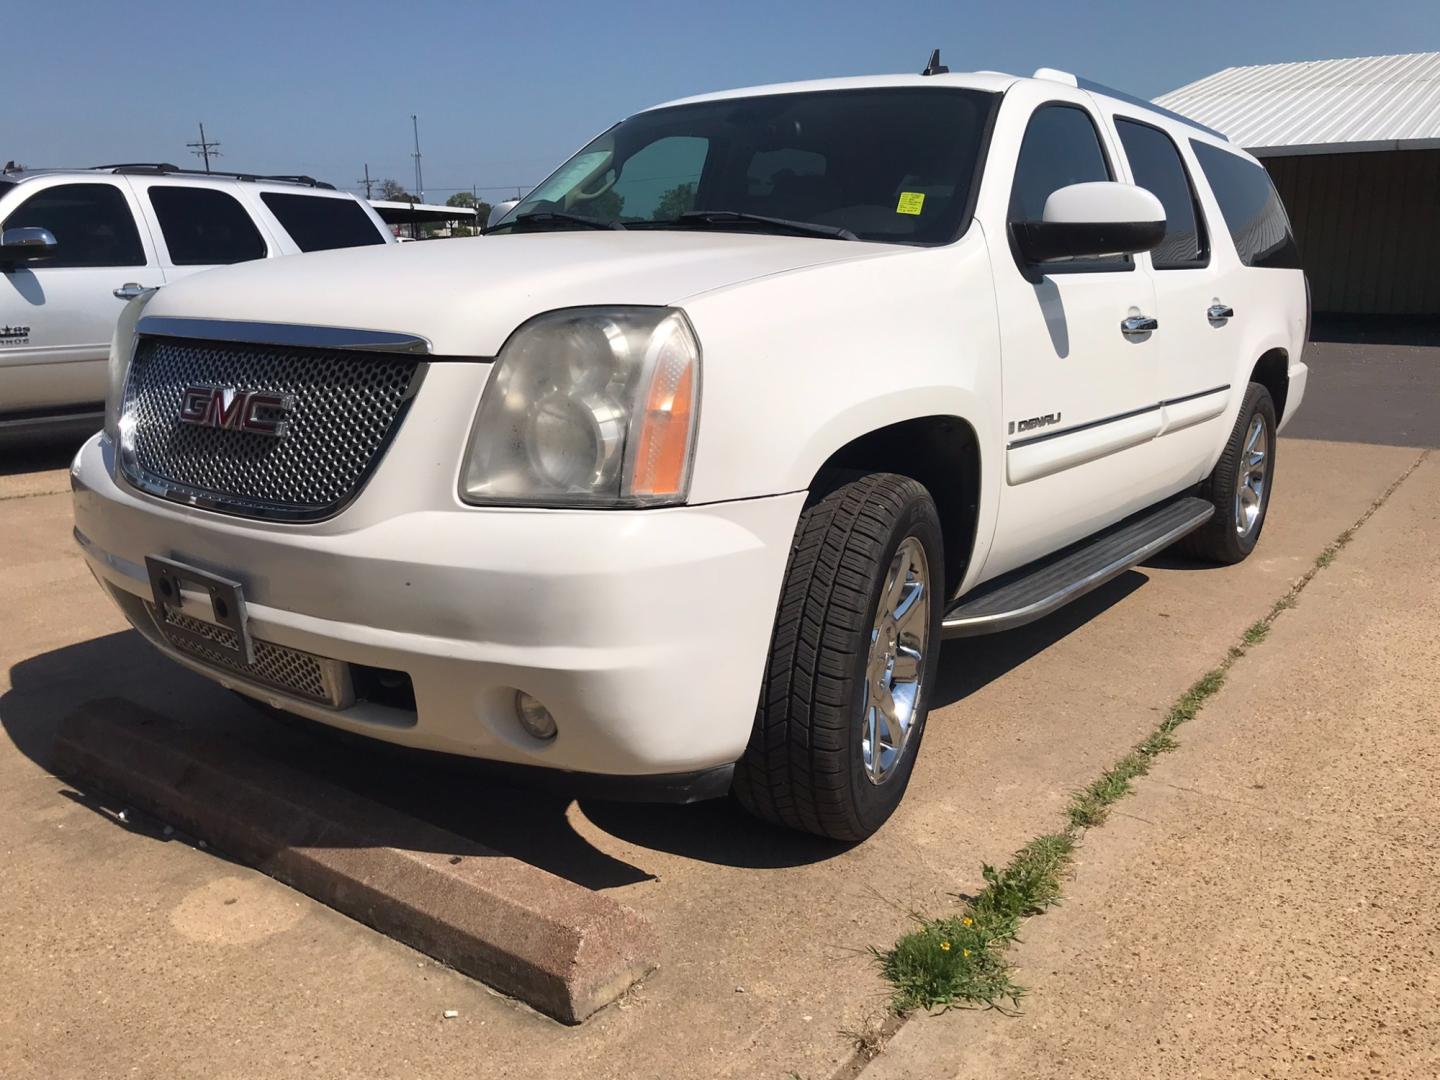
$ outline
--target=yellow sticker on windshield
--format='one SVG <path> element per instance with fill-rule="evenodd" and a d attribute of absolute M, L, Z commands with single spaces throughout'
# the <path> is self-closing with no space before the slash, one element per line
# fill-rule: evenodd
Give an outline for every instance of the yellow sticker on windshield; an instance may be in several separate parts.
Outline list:
<path fill-rule="evenodd" d="M 896 210 L 898 214 L 918 215 L 922 213 L 925 197 L 925 193 L 911 192 L 901 192 Z"/>

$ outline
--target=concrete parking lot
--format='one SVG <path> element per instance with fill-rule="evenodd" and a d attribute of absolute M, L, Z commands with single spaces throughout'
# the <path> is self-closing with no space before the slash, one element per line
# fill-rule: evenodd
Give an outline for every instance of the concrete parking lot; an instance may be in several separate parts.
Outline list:
<path fill-rule="evenodd" d="M 853 1037 L 885 1013 L 886 989 L 868 952 L 904 931 L 911 911 L 939 912 L 1031 837 L 1056 825 L 1068 797 L 1150 730 L 1162 712 L 1440 437 L 1440 347 L 1326 342 L 1312 348 L 1311 399 L 1279 448 L 1277 489 L 1260 550 L 1241 566 L 1216 570 L 1161 556 L 1049 619 L 1015 632 L 947 645 L 938 700 L 910 792 L 897 817 L 869 842 L 848 848 L 765 828 L 721 802 L 682 808 L 590 803 L 508 789 L 276 722 L 151 652 L 102 596 L 72 548 L 65 447 L 9 450 L 0 466 L 0 812 L 6 873 L 0 893 L 0 1053 L 8 1076 L 828 1077 L 855 1063 Z M 1019 1019 L 984 1012 L 912 1020 L 866 1075 L 1192 1075 L 1299 1074 L 1321 1070 L 1320 1019 L 1358 997 L 1397 1003 L 1351 1015 L 1354 1025 L 1389 1025 L 1390 1035 L 1328 1065 L 1343 1073 L 1423 1074 L 1437 1035 L 1419 1005 L 1435 1006 L 1434 934 L 1407 922 L 1344 968 L 1255 948 L 1241 961 L 1187 966 L 1176 957 L 1229 942 L 1197 913 L 1217 906 L 1252 918 L 1250 941 L 1284 939 L 1287 910 L 1323 920 L 1338 950 L 1351 948 L 1336 911 L 1398 895 L 1400 916 L 1440 902 L 1432 840 L 1389 832 L 1397 817 L 1435 824 L 1435 691 L 1438 461 L 1417 467 L 1237 677 L 1127 813 L 1086 842 L 1068 903 L 1028 929 L 1021 970 L 1035 992 Z M 561 1027 L 255 871 L 187 841 L 50 772 L 57 723 L 81 705 L 117 698 L 228 739 L 613 897 L 648 917 L 659 933 L 661 967 L 640 988 L 581 1027 Z M 1199 973 L 1206 985 L 1242 989 L 1193 999 L 1188 1017 L 1165 1008 Z M 1269 1029 L 1246 1027 L 1265 988 L 1285 1006 Z M 1404 746 L 1412 783 L 1398 790 L 1375 780 Z M 1293 841 L 1265 848 L 1242 838 L 1275 826 Z M 1324 977 L 1312 995 L 1280 994 L 1276 984 Z M 1356 748 L 1346 769 L 1316 746 Z M 1155 1042 L 1182 1042 L 1190 1057 L 1155 1053 Z M 1288 880 L 1270 871 L 1288 859 L 1307 868 Z M 1309 827 L 1344 816 L 1346 832 Z M 1190 924 L 1166 917 L 1188 904 Z"/>

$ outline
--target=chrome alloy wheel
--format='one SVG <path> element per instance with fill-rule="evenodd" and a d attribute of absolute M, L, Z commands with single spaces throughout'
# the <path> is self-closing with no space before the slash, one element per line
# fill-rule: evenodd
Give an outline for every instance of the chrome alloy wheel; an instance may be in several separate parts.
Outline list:
<path fill-rule="evenodd" d="M 1269 463 L 1267 430 L 1264 417 L 1258 414 L 1253 417 L 1244 441 L 1237 472 L 1234 503 L 1235 528 L 1241 537 L 1249 536 L 1257 527 L 1263 506 Z"/>
<path fill-rule="evenodd" d="M 887 572 L 870 637 L 870 645 L 865 671 L 865 690 L 861 714 L 863 763 L 867 779 L 878 786 L 888 780 L 901 760 L 916 719 L 916 709 L 920 699 L 930 627 L 929 567 L 923 544 L 911 535 L 901 542 Z"/>

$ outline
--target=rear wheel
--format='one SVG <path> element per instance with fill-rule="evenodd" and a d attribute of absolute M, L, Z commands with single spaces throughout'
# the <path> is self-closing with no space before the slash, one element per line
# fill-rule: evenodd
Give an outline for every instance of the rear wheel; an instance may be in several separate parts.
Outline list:
<path fill-rule="evenodd" d="M 893 474 L 875 473 L 833 479 L 821 486 L 803 512 L 791 552 L 751 741 L 735 772 L 734 793 L 751 813 L 786 826 L 840 840 L 860 840 L 877 830 L 897 807 L 908 783 L 923 734 L 938 653 L 944 574 L 940 523 L 932 498 L 918 481 Z"/>
<path fill-rule="evenodd" d="M 1227 445 L 1210 476 L 1203 482 L 1199 494 L 1215 506 L 1215 513 L 1205 525 L 1181 542 L 1181 549 L 1197 558 L 1227 564 L 1239 563 L 1253 551 L 1263 528 L 1273 485 L 1277 420 L 1273 401 L 1267 388 L 1257 383 L 1250 383 Z"/>

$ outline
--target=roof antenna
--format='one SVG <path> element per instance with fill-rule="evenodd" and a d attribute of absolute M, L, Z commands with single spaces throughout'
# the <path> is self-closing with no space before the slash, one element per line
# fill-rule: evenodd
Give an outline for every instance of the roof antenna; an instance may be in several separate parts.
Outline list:
<path fill-rule="evenodd" d="M 923 76 L 929 76 L 948 73 L 950 69 L 940 63 L 940 51 L 938 48 L 933 50 L 926 68 L 920 74 Z"/>

